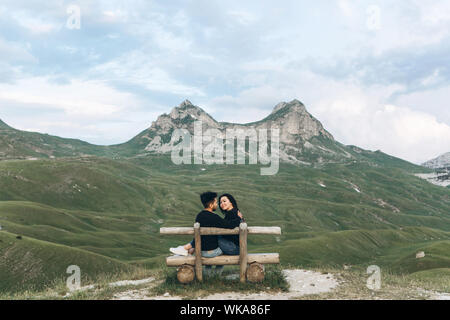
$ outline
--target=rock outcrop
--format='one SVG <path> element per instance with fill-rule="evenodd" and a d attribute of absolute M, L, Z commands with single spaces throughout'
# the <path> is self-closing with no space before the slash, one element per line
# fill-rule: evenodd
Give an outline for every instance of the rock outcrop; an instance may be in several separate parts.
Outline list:
<path fill-rule="evenodd" d="M 445 168 L 449 168 L 450 166 L 450 152 L 448 152 L 436 158 L 426 162 L 422 164 L 424 166 L 433 169 Z"/>
<path fill-rule="evenodd" d="M 245 124 L 218 122 L 200 107 L 194 105 L 188 100 L 183 101 L 180 105 L 172 109 L 171 113 L 161 115 L 152 123 L 151 127 L 141 133 L 133 139 L 133 143 L 144 147 L 145 152 L 166 153 L 171 151 L 176 143 L 171 140 L 171 134 L 176 129 L 185 129 L 194 135 L 194 122 L 201 120 L 203 125 L 202 130 L 204 134 L 209 129 L 216 129 L 220 134 L 220 138 L 225 139 L 225 134 L 228 129 L 234 130 L 239 129 L 246 130 L 251 129 L 262 130 L 279 129 L 280 153 L 280 159 L 289 162 L 305 163 L 334 161 L 338 158 L 348 158 L 352 157 L 340 144 L 336 142 L 331 134 L 325 130 L 321 123 L 309 113 L 301 102 L 295 99 L 290 102 L 282 102 L 276 105 L 271 113 L 265 118 L 259 121 Z"/>

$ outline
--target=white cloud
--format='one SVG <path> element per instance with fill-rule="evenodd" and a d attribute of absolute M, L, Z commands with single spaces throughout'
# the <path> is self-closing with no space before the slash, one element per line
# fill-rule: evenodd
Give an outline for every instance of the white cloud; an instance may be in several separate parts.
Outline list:
<path fill-rule="evenodd" d="M 22 11 L 17 11 L 12 13 L 12 17 L 17 21 L 19 25 L 31 32 L 31 33 L 36 35 L 49 33 L 56 30 L 60 29 L 62 27 L 62 23 L 58 23 L 51 20 L 41 18 L 36 15 L 38 14 L 36 11 L 35 15 Z"/>
<path fill-rule="evenodd" d="M 205 94 L 201 88 L 183 84 L 171 77 L 169 73 L 153 61 L 153 57 L 138 51 L 133 51 L 123 55 L 116 59 L 99 65 L 93 68 L 89 72 L 91 76 L 109 81 L 122 81 L 145 87 L 146 89 L 156 91 L 187 96 L 204 96 Z"/>
<path fill-rule="evenodd" d="M 350 1 L 348 0 L 338 0 L 338 6 L 339 8 L 346 17 L 352 17 L 354 13 L 354 10 Z"/>
<path fill-rule="evenodd" d="M 432 3 L 426 2 L 419 0 L 414 0 L 414 5 L 418 7 L 421 13 L 421 22 L 428 25 L 433 26 L 439 26 L 443 24 L 447 24 L 450 23 L 450 3 L 446 0 L 436 0 Z"/>
<path fill-rule="evenodd" d="M 120 9 L 114 9 L 112 10 L 106 10 L 102 12 L 102 16 L 101 17 L 102 21 L 111 23 L 115 23 L 120 22 L 125 23 L 128 21 L 129 17 L 128 12 L 124 11 Z"/>
<path fill-rule="evenodd" d="M 257 21 L 258 19 L 258 17 L 253 13 L 247 11 L 239 10 L 230 10 L 232 11 L 228 11 L 228 14 L 238 21 L 240 24 L 244 25 L 248 25 L 253 23 Z"/>
<path fill-rule="evenodd" d="M 222 122 L 243 123 L 247 123 L 260 120 L 267 116 L 270 112 L 261 108 L 263 104 L 267 104 L 267 101 L 263 96 L 244 93 L 237 97 L 233 97 L 228 95 L 218 97 L 199 103 L 202 108 L 213 116 L 217 121 Z M 269 97 L 273 100 L 273 94 Z M 259 100 L 255 98 L 259 96 Z"/>
<path fill-rule="evenodd" d="M 379 55 L 385 51 L 402 48 L 418 48 L 439 43 L 449 36 L 449 19 L 450 15 L 447 14 L 449 7 L 448 1 L 416 1 L 411 1 L 392 4 L 387 1 L 377 4 L 379 6 L 382 20 L 381 23 L 381 29 L 371 37 L 366 38 Z"/>
<path fill-rule="evenodd" d="M 30 53 L 30 45 L 17 42 L 9 41 L 5 40 L 0 37 L 0 59 L 3 63 L 7 62 L 12 63 L 36 63 L 37 59 Z"/>
<path fill-rule="evenodd" d="M 440 75 L 440 71 L 439 69 L 435 69 L 432 74 L 425 78 L 421 81 L 422 86 L 427 87 L 438 84 L 440 81 L 444 80 Z"/>
<path fill-rule="evenodd" d="M 395 103 L 399 105 L 406 106 L 414 110 L 421 111 L 434 115 L 440 121 L 446 123 L 450 125 L 450 102 L 448 98 L 450 95 L 450 85 L 414 92 L 405 93 L 395 99 Z"/>
<path fill-rule="evenodd" d="M 0 98 L 6 106 L 8 102 L 26 104 L 32 107 L 38 108 L 44 106 L 47 108 L 64 111 L 67 115 L 96 117 L 99 118 L 116 114 L 131 106 L 136 104 L 137 99 L 130 94 L 116 91 L 99 81 L 85 81 L 74 79 L 68 84 L 56 84 L 49 82 L 49 79 L 45 77 L 31 77 L 18 80 L 15 84 L 0 84 Z"/>
<path fill-rule="evenodd" d="M 149 126 L 161 112 L 161 106 L 150 101 L 143 102 L 137 97 L 129 93 L 118 91 L 99 81 L 84 81 L 74 78 L 69 84 L 55 84 L 45 77 L 29 77 L 17 80 L 16 84 L 0 84 L 0 118 L 10 125 L 18 129 L 34 131 L 72 138 L 78 138 L 92 143 L 105 144 L 112 144 L 125 142 Z"/>
<path fill-rule="evenodd" d="M 392 105 L 385 102 L 394 88 L 383 87 L 361 88 L 348 83 L 335 86 L 327 86 L 327 97 L 315 97 L 312 105 L 309 109 L 340 142 L 355 145 L 372 150 L 381 150 L 386 153 L 402 158 L 415 163 L 422 163 L 450 149 L 450 126 L 427 112 L 414 110 L 404 105 Z"/>

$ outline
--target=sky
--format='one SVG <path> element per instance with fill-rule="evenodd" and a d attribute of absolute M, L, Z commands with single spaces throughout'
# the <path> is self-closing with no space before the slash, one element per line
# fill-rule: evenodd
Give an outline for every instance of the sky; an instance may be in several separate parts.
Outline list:
<path fill-rule="evenodd" d="M 237 1 L 195 0 L 171 1 L 129 0 L 125 1 L 61 0 L 36 1 L 24 0 L 1 0 L 0 5 L 0 119 L 14 128 L 79 139 L 92 143 L 104 145 L 123 143 L 150 126 L 160 114 L 167 113 L 186 99 L 202 108 L 219 121 L 243 123 L 261 120 L 281 101 L 300 100 L 339 142 L 372 150 L 379 150 L 415 163 L 421 163 L 450 151 L 450 0 L 389 0 L 373 1 L 357 0 L 277 1 L 255 0 Z"/>

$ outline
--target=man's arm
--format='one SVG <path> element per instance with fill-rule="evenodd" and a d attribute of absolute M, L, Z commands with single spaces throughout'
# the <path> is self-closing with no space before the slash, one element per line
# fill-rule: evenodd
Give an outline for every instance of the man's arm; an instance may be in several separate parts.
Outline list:
<path fill-rule="evenodd" d="M 234 219 L 228 220 L 223 219 L 217 215 L 216 214 L 212 214 L 210 218 L 214 227 L 219 228 L 233 229 L 239 226 L 241 219 L 238 217 Z"/>

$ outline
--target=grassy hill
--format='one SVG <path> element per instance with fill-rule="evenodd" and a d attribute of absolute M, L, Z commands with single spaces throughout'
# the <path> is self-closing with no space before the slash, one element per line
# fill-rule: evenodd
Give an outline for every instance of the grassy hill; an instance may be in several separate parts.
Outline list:
<path fill-rule="evenodd" d="M 35 132 L 24 131 L 13 128 L 0 120 L 0 160 L 13 159 L 42 158 L 67 157 L 87 155 L 107 156 L 114 157 L 113 152 L 108 147 L 95 145 L 76 139 L 63 138 L 46 134 Z"/>
<path fill-rule="evenodd" d="M 282 228 L 282 236 L 249 236 L 249 248 L 251 252 L 280 252 L 282 263 L 298 266 L 316 266 L 349 264 L 362 266 L 375 263 L 399 273 L 418 274 L 424 277 L 449 267 L 450 237 L 450 189 L 435 186 L 413 175 L 415 168 L 392 165 L 379 153 L 380 163 L 360 162 L 321 165 L 314 168 L 281 163 L 279 173 L 274 176 L 260 176 L 260 165 L 173 165 L 168 155 L 153 155 L 120 160 L 97 156 L 55 159 L 0 161 L 0 237 L 1 255 L 11 257 L 14 250 L 14 259 L 0 267 L 0 291 L 9 291 L 33 285 L 44 285 L 59 277 L 67 277 L 65 270 L 73 261 L 70 256 L 86 262 L 85 273 L 94 278 L 99 272 L 115 272 L 129 266 L 140 265 L 153 268 L 158 267 L 169 253 L 168 248 L 190 240 L 189 236 L 159 236 L 159 228 L 171 226 L 192 226 L 196 214 L 200 209 L 199 193 L 209 190 L 234 194 L 249 225 L 276 225 Z M 30 256 L 41 265 L 41 275 L 25 282 L 29 264 L 23 262 Z M 415 260 L 415 251 L 426 251 L 425 259 Z M 20 234 L 24 239 L 15 239 Z"/>
<path fill-rule="evenodd" d="M 2 230 L 0 234 L 0 269 L 1 279 L 0 292 L 7 291 L 11 293 L 26 290 L 40 290 L 44 288 L 48 285 L 65 279 L 69 276 L 66 272 L 68 266 L 72 265 L 76 265 L 80 267 L 82 278 L 85 281 L 106 274 L 123 272 L 132 268 L 125 263 L 83 250 L 27 237 L 23 237 L 19 240 L 16 235 Z"/>

